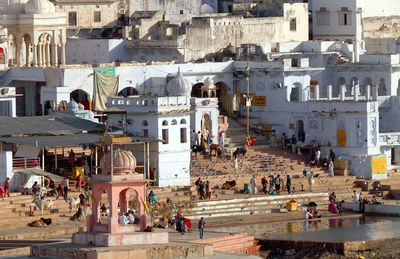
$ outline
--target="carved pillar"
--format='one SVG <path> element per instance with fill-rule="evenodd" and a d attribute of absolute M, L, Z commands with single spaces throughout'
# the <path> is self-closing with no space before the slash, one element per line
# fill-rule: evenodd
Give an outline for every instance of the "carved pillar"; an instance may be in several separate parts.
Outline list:
<path fill-rule="evenodd" d="M 366 85 L 365 88 L 365 93 L 366 101 L 369 101 L 370 100 L 371 92 L 371 87 L 370 85 Z"/>
<path fill-rule="evenodd" d="M 113 200 L 113 192 L 115 192 L 112 187 L 110 187 L 107 192 L 109 201 L 109 206 L 110 212 L 108 218 L 108 224 L 107 229 L 109 233 L 114 233 L 118 231 L 120 227 L 119 228 L 118 220 L 119 216 L 117 212 L 118 202 L 118 200 L 117 199 Z"/>
<path fill-rule="evenodd" d="M 328 101 L 331 101 L 332 99 L 332 85 L 328 85 L 327 92 L 327 97 Z"/>
<path fill-rule="evenodd" d="M 31 67 L 30 60 L 30 50 L 32 45 L 30 43 L 26 43 L 26 49 L 25 58 L 26 56 L 25 65 L 27 67 Z"/>
<path fill-rule="evenodd" d="M 53 50 L 53 59 L 52 64 L 53 62 L 53 66 L 58 66 L 58 48 L 57 44 L 52 44 Z"/>
<path fill-rule="evenodd" d="M 319 99 L 319 85 L 315 85 L 314 88 L 314 98 L 317 102 Z"/>
<path fill-rule="evenodd" d="M 353 88 L 354 92 L 354 100 L 356 103 L 359 99 L 359 86 L 357 83 L 355 86 L 354 84 L 354 90 Z"/>
<path fill-rule="evenodd" d="M 66 62 L 65 57 L 65 43 L 61 43 L 61 65 L 65 65 Z"/>
<path fill-rule="evenodd" d="M 36 44 L 34 44 L 33 47 L 33 67 L 37 67 L 37 48 L 38 48 Z"/>
<path fill-rule="evenodd" d="M 345 85 L 341 85 L 340 88 L 340 101 L 342 102 L 346 101 L 345 100 L 346 86 Z"/>
<path fill-rule="evenodd" d="M 42 57 L 42 42 L 39 42 L 38 47 L 38 51 L 37 55 L 38 59 L 38 66 L 41 67 L 42 65 L 43 60 Z"/>
<path fill-rule="evenodd" d="M 46 43 L 46 66 L 49 67 L 50 67 L 51 63 L 50 48 L 50 43 L 48 43 L 50 42 Z"/>

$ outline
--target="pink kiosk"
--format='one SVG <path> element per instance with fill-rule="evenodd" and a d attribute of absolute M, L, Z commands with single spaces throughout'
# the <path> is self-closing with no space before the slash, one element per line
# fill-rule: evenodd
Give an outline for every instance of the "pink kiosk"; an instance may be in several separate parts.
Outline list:
<path fill-rule="evenodd" d="M 120 146 L 139 143 L 132 143 L 130 137 L 114 138 L 104 137 L 102 140 L 105 147 L 110 147 L 110 149 L 99 163 L 105 163 L 100 174 L 93 175 L 91 180 L 94 202 L 92 208 L 92 215 L 87 217 L 87 231 L 74 233 L 72 237 L 72 243 L 84 245 L 91 245 L 105 247 L 147 244 L 161 244 L 168 243 L 168 232 L 143 232 L 148 225 L 145 206 L 146 196 L 146 185 L 147 181 L 142 174 L 135 173 L 136 164 L 136 160 L 130 151 L 123 150 L 119 148 L 114 150 L 115 145 Z M 136 213 L 139 219 L 138 225 L 130 224 L 123 226 L 119 224 L 118 220 L 121 213 L 127 213 L 128 209 L 129 193 L 132 189 L 136 194 L 138 207 Z M 104 191 L 108 194 L 109 212 L 107 223 L 101 223 L 100 207 L 101 205 L 101 196 Z M 120 206 L 120 214 L 117 213 L 118 203 Z"/>

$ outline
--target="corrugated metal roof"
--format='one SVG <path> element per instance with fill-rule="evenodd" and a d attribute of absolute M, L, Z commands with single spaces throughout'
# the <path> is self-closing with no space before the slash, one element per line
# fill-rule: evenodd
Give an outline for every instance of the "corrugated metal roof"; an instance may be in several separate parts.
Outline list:
<path fill-rule="evenodd" d="M 102 131 L 103 127 L 101 124 L 88 120 L 76 117 L 76 116 L 69 114 L 59 112 L 52 115 L 44 116 L 18 117 L 8 117 L 0 116 L 0 136 L 5 135 L 39 134 L 50 134 L 54 135 L 82 133 L 82 131 Z"/>
<path fill-rule="evenodd" d="M 98 140 L 104 135 L 102 134 L 74 134 L 72 135 L 48 136 L 42 136 L 22 137 L 4 138 L 0 138 L 0 140 L 7 143 L 11 143 L 31 146 L 35 146 L 40 148 L 47 147 L 60 147 L 79 146 L 84 145 L 88 146 L 90 144 L 97 144 L 101 141 Z"/>

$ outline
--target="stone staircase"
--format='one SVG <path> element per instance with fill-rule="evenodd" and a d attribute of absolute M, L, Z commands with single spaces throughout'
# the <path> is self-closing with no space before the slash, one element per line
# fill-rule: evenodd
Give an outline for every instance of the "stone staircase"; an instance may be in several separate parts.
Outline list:
<path fill-rule="evenodd" d="M 245 120 L 244 123 L 238 120 L 233 119 L 228 117 L 228 122 L 229 126 L 225 134 L 225 144 L 228 145 L 233 148 L 242 147 L 243 147 L 244 141 L 244 137 L 246 134 L 246 124 Z M 250 136 L 252 137 L 256 137 L 258 145 L 264 144 L 264 145 L 268 143 L 268 137 L 257 133 L 250 129 Z"/>
<path fill-rule="evenodd" d="M 254 236 L 250 236 L 246 233 L 237 234 L 220 237 L 209 239 L 200 240 L 194 241 L 194 243 L 203 244 L 212 244 L 214 252 L 215 251 L 227 253 L 234 254 L 251 254 L 256 252 L 260 250 L 262 246 L 258 244 L 258 241 L 254 239 Z"/>

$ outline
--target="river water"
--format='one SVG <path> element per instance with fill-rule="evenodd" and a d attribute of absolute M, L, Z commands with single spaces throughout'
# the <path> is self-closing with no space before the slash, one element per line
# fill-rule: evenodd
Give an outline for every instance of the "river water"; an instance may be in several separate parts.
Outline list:
<path fill-rule="evenodd" d="M 336 242 L 343 241 L 360 241 L 384 239 L 395 238 L 400 238 L 400 218 L 390 217 L 364 217 L 360 218 L 346 218 L 324 219 L 316 221 L 299 221 L 279 223 L 256 224 L 215 229 L 219 231 L 230 233 L 239 233 L 246 232 L 250 235 L 254 235 L 258 239 L 295 240 Z"/>

